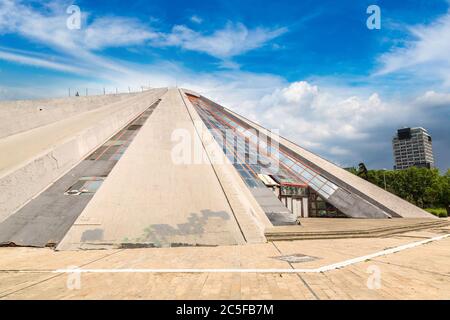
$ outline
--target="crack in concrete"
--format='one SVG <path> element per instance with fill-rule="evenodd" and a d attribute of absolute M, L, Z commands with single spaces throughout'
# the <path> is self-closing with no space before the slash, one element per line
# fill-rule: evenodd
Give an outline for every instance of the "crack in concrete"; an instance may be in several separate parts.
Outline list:
<path fill-rule="evenodd" d="M 58 170 L 60 167 L 59 168 L 59 163 L 56 157 L 54 156 L 53 152 L 54 151 L 50 152 L 50 154 L 49 154 L 52 159 L 56 162 L 56 166 Z"/>

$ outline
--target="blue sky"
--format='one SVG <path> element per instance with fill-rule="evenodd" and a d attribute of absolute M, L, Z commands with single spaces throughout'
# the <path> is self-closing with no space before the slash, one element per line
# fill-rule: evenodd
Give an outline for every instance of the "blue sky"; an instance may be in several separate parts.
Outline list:
<path fill-rule="evenodd" d="M 450 116 L 450 19 L 449 1 L 378 1 L 352 0 L 330 1 L 110 1 L 33 1 L 1 0 L 0 5 L 0 99 L 16 99 L 67 95 L 68 89 L 101 93 L 104 86 L 108 92 L 143 86 L 180 86 L 194 89 L 247 116 L 270 128 L 279 129 L 283 135 L 343 166 L 355 165 L 363 160 L 371 168 L 393 168 L 390 140 L 396 129 L 403 126 L 425 126 L 433 136 L 436 162 L 442 170 L 450 167 L 450 130 L 448 124 Z M 369 30 L 366 26 L 367 6 L 377 4 L 381 10 L 381 30 Z M 66 10 L 71 3 L 80 7 L 82 20 L 80 30 L 68 30 Z"/>

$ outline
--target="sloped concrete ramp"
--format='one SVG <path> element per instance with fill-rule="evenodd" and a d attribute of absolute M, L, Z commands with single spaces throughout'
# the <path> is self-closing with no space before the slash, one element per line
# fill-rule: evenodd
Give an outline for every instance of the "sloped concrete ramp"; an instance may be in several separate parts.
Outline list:
<path fill-rule="evenodd" d="M 96 191 L 100 188 L 102 183 L 111 171 L 139 131 L 139 129 L 152 113 L 158 105 L 159 101 L 156 101 L 144 112 L 93 152 L 44 191 L 32 199 L 22 208 L 0 223 L 0 246 L 12 246 L 53 247 L 59 243 L 92 198 Z M 154 100 L 149 99 L 148 103 Z"/>
<path fill-rule="evenodd" d="M 85 111 L 86 107 L 80 107 L 80 112 L 74 115 L 67 110 L 67 117 L 53 121 L 51 117 L 43 119 L 50 123 L 4 137 L 0 141 L 0 222 L 5 220 L 35 196 L 64 174 L 91 152 L 147 108 L 154 101 L 165 92 L 165 89 L 154 89 L 119 100 Z M 18 113 L 12 113 L 9 118 L 9 122 L 13 122 L 19 117 Z"/>
<path fill-rule="evenodd" d="M 200 164 L 176 164 L 172 159 L 172 150 L 174 143 L 172 136 L 173 130 L 184 130 L 194 139 L 196 132 L 193 123 L 177 89 L 170 89 L 162 98 L 161 103 L 141 129 L 131 145 L 95 195 L 70 229 L 56 249 L 60 250 L 93 249 L 107 247 L 159 247 L 185 245 L 227 245 L 244 243 L 244 237 L 213 168 L 210 163 L 204 161 Z"/>

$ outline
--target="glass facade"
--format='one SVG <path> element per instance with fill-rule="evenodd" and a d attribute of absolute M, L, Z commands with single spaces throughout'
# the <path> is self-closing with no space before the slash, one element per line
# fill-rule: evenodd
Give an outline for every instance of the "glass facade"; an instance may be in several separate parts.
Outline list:
<path fill-rule="evenodd" d="M 257 175 L 261 173 L 272 176 L 277 183 L 284 184 L 302 186 L 308 186 L 318 193 L 323 199 L 328 199 L 338 188 L 336 185 L 305 164 L 290 155 L 279 148 L 278 144 L 274 144 L 268 143 L 264 136 L 259 136 L 256 130 L 248 126 L 220 108 L 200 98 L 188 96 L 191 102 L 207 127 L 213 135 L 215 139 L 222 147 L 224 152 L 235 167 L 248 186 L 252 188 L 264 187 L 264 185 Z"/>
<path fill-rule="evenodd" d="M 345 218 L 348 217 L 339 210 L 330 204 L 325 201 L 315 193 L 312 191 L 309 195 L 309 217 L 324 218 Z"/>

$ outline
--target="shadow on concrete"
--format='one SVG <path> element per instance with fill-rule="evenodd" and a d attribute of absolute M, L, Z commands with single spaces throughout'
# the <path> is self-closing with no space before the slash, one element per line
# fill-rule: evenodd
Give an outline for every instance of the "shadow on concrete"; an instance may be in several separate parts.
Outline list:
<path fill-rule="evenodd" d="M 168 224 L 157 224 L 151 225 L 144 229 L 144 234 L 142 238 L 137 240 L 140 242 L 152 243 L 155 247 L 176 246 L 177 244 L 172 241 L 174 236 L 200 235 L 205 233 L 205 226 L 210 218 L 219 218 L 225 221 L 231 219 L 228 213 L 224 211 L 218 211 L 216 212 L 208 210 L 202 210 L 200 215 L 196 213 L 191 213 L 186 223 L 179 224 L 175 227 Z M 183 243 L 177 243 L 180 245 L 188 245 Z"/>

